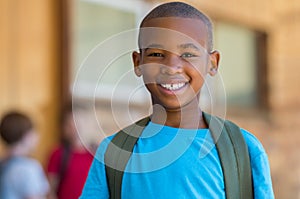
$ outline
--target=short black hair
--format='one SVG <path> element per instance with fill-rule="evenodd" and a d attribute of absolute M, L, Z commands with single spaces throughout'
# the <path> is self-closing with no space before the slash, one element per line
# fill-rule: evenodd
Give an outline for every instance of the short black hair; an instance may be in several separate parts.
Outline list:
<path fill-rule="evenodd" d="M 0 135 L 4 142 L 8 145 L 12 145 L 18 142 L 32 129 L 33 129 L 33 124 L 29 117 L 22 113 L 14 111 L 12 111 L 3 116 L 2 120 L 0 124 Z"/>
<path fill-rule="evenodd" d="M 195 19 L 199 19 L 205 24 L 207 28 L 208 40 L 208 50 L 211 51 L 213 47 L 213 26 L 211 21 L 209 17 L 205 15 L 205 14 L 194 7 L 188 4 L 181 2 L 171 2 L 163 4 L 162 4 L 156 7 L 147 14 L 142 21 L 140 25 L 141 29 L 144 25 L 144 23 L 151 19 L 165 17 L 178 17 Z"/>

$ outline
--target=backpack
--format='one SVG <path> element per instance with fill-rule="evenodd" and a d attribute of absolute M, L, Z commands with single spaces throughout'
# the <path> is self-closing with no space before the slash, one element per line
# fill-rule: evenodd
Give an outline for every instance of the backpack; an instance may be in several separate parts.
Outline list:
<path fill-rule="evenodd" d="M 62 186 L 62 184 L 66 175 L 67 169 L 68 169 L 68 165 L 70 160 L 71 152 L 71 148 L 70 144 L 66 142 L 67 143 L 63 143 L 62 149 L 62 153 L 59 165 L 58 180 L 56 190 L 56 194 L 58 195 Z"/>
<path fill-rule="evenodd" d="M 213 116 L 203 112 L 204 120 L 208 125 L 216 146 L 221 163 L 224 179 L 226 199 L 253 199 L 253 190 L 251 168 L 248 148 L 239 127 L 233 123 L 215 116 Z M 132 153 L 134 147 L 144 128 L 150 120 L 150 117 L 146 117 L 127 127 L 117 133 L 108 146 L 104 156 L 106 175 L 111 199 L 120 199 L 121 197 L 122 180 L 125 168 Z"/>

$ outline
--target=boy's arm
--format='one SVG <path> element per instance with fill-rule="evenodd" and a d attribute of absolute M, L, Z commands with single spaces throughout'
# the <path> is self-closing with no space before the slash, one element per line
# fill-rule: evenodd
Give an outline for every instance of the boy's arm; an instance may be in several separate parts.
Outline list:
<path fill-rule="evenodd" d="M 90 168 L 88 176 L 81 194 L 80 199 L 108 199 L 109 197 L 109 193 L 107 184 L 105 168 L 104 161 L 104 154 L 106 150 L 107 146 L 109 142 L 106 138 L 101 144 L 98 149 L 96 153 L 92 164 Z"/>
<path fill-rule="evenodd" d="M 53 174 L 49 173 L 48 175 L 48 179 L 50 186 L 50 190 L 48 198 L 52 199 L 56 199 L 57 198 L 56 193 L 56 192 L 58 185 L 59 178 L 58 178 L 57 174 Z"/>
<path fill-rule="evenodd" d="M 245 130 L 241 129 L 242 132 L 244 136 L 246 143 L 247 143 L 250 156 L 251 168 L 253 180 L 254 196 L 255 199 L 273 199 L 274 197 L 271 178 L 270 169 L 268 158 L 266 153 L 262 145 L 258 139 L 253 135 Z"/>
<path fill-rule="evenodd" d="M 266 153 L 263 153 L 253 158 L 255 159 L 251 160 L 252 172 L 253 180 L 254 194 L 254 198 L 257 199 L 266 199 L 264 198 L 273 199 L 274 195 L 272 185 L 270 170 L 268 159 Z"/>
<path fill-rule="evenodd" d="M 62 155 L 61 151 L 58 147 L 58 149 L 55 149 L 50 156 L 47 167 L 47 175 L 50 186 L 50 190 L 48 198 L 51 199 L 56 199 L 57 197 L 57 191 L 59 180 L 59 168 Z"/>

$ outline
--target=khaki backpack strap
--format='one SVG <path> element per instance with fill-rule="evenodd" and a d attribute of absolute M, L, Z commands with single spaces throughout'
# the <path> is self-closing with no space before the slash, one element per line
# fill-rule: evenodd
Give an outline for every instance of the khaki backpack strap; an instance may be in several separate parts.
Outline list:
<path fill-rule="evenodd" d="M 122 181 L 124 171 L 131 155 L 134 147 L 138 139 L 142 133 L 145 127 L 148 123 L 150 121 L 150 117 L 146 117 L 131 125 L 118 132 L 109 144 L 104 157 L 106 174 L 109 189 L 110 197 L 112 199 L 121 199 Z"/>
<path fill-rule="evenodd" d="M 253 190 L 251 170 L 248 148 L 239 127 L 234 124 L 233 123 L 214 116 L 212 116 L 206 113 L 203 113 L 204 118 L 209 127 L 211 133 L 216 145 L 222 167 L 224 179 L 225 187 L 226 198 L 231 199 L 253 199 Z"/>

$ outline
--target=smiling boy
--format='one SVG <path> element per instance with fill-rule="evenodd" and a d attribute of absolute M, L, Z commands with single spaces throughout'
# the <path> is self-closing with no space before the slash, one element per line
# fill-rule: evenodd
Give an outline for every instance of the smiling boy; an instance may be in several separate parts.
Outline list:
<path fill-rule="evenodd" d="M 205 75 L 213 76 L 217 73 L 220 56 L 219 52 L 212 49 L 212 24 L 208 17 L 193 7 L 182 2 L 173 2 L 160 5 L 154 9 L 145 17 L 140 26 L 139 43 L 139 52 L 133 52 L 132 56 L 136 75 L 143 78 L 146 87 L 151 95 L 153 112 L 150 121 L 146 122 L 141 134 L 134 145 L 133 152 L 129 156 L 129 160 L 122 175 L 121 198 L 214 198 L 226 198 L 224 178 L 221 163 L 215 143 L 211 135 L 209 123 L 205 119 L 199 106 L 200 92 L 205 82 Z M 250 157 L 253 186 L 243 188 L 253 190 L 255 198 L 274 198 L 267 155 L 259 141 L 250 133 L 241 128 L 241 132 L 247 145 Z M 105 154 L 112 140 L 118 136 L 114 135 L 103 141 L 99 148 L 92 165 L 81 198 L 119 198 L 112 195 L 110 188 L 111 180 L 107 172 L 105 157 L 112 155 Z"/>
<path fill-rule="evenodd" d="M 161 112 L 154 110 L 152 116 L 151 121 L 159 124 L 180 128 L 203 128 L 207 126 L 202 119 L 202 115 L 199 107 L 199 99 L 200 91 L 204 83 L 205 74 L 215 75 L 217 71 L 219 58 L 219 54 L 216 50 L 208 54 L 207 51 L 211 49 L 208 39 L 208 29 L 202 20 L 192 18 L 170 17 L 156 17 L 154 18 L 146 17 L 141 26 L 139 48 L 140 46 L 140 53 L 136 52 L 133 53 L 133 60 L 135 68 L 135 72 L 137 76 L 142 76 L 146 86 L 151 95 L 153 105 L 158 105 L 164 108 L 159 110 L 165 111 L 167 115 L 166 123 L 162 123 Z"/>

